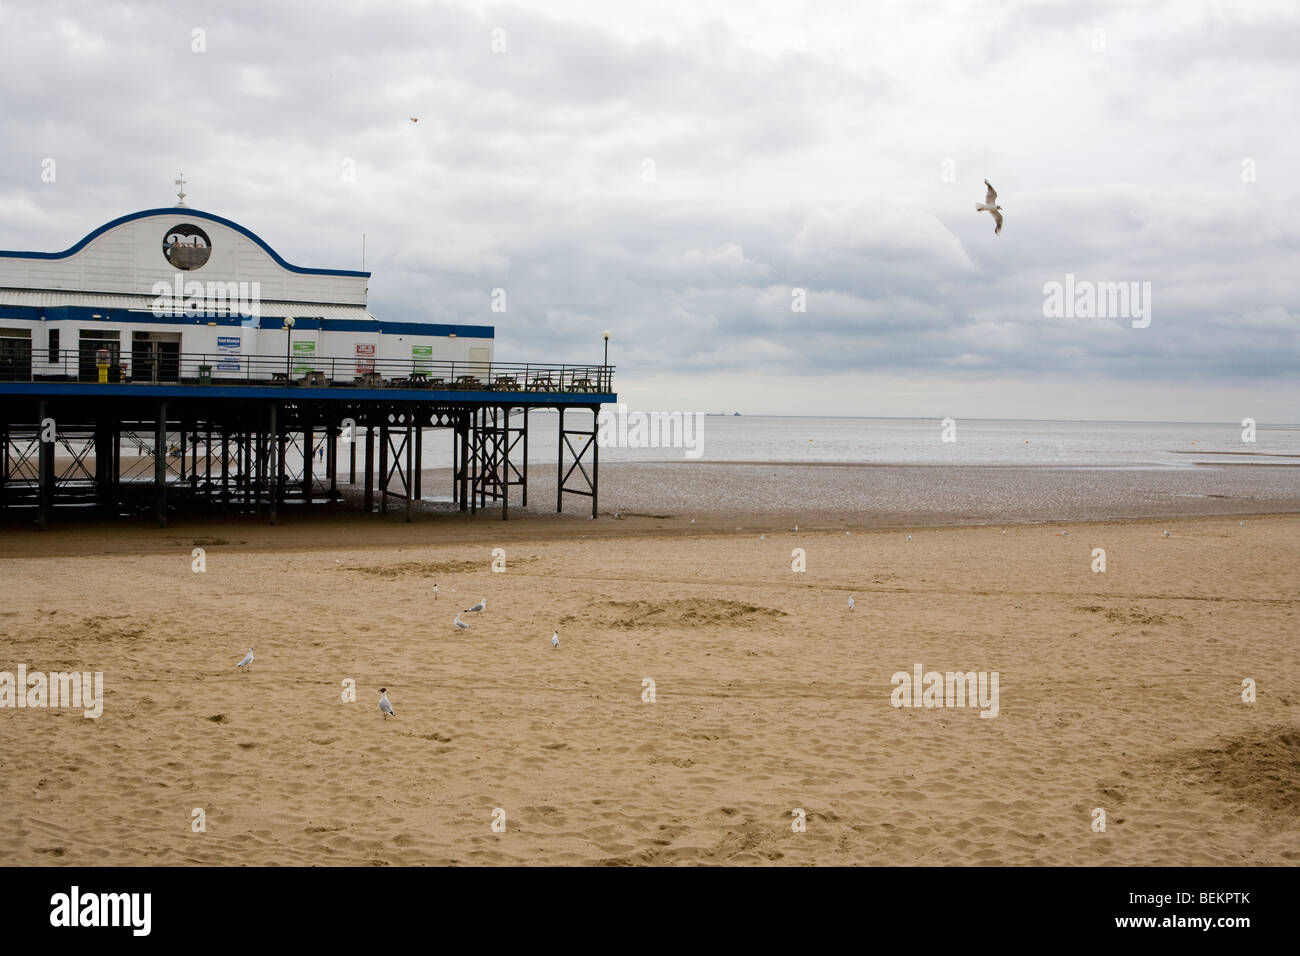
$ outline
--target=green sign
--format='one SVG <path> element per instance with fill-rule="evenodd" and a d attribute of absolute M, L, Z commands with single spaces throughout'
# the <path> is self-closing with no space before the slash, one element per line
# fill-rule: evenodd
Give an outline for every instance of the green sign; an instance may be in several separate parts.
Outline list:
<path fill-rule="evenodd" d="M 314 358 L 316 341 L 296 341 L 292 343 L 295 363 L 294 374 L 305 374 L 315 370 L 311 363 Z M 309 364 L 299 366 L 298 362 L 305 362 Z"/>
<path fill-rule="evenodd" d="M 432 346 L 426 345 L 417 345 L 412 347 L 413 366 L 415 370 L 431 371 L 432 367 Z"/>

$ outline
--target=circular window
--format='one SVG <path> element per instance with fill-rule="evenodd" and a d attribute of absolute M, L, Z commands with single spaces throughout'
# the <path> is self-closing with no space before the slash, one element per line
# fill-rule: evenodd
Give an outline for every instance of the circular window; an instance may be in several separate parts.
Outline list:
<path fill-rule="evenodd" d="M 163 252 L 169 264 L 175 268 L 188 271 L 200 268 L 208 261 L 211 251 L 211 242 L 204 230 L 192 224 L 185 223 L 172 227 L 165 233 L 162 244 Z"/>

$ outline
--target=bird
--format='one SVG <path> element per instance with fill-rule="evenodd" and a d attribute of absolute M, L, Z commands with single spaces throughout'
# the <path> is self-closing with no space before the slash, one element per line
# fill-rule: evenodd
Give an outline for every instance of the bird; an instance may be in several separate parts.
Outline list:
<path fill-rule="evenodd" d="M 413 123 L 418 123 L 418 118 L 416 117 L 410 117 L 410 121 Z"/>
<path fill-rule="evenodd" d="M 487 599 L 483 598 L 479 602 L 468 609 L 465 609 L 465 613 L 476 612 L 482 612 L 485 608 Z"/>
<path fill-rule="evenodd" d="M 553 648 L 558 648 L 559 644 L 558 631 L 554 632 L 552 637 L 551 644 Z"/>
<path fill-rule="evenodd" d="M 1163 536 L 1166 537 L 1170 537 L 1170 533 L 1167 529 L 1163 531 Z"/>
<path fill-rule="evenodd" d="M 1000 234 L 1003 223 L 1003 218 L 1000 211 L 1002 207 L 996 204 L 997 194 L 986 178 L 983 183 L 988 187 L 986 198 L 984 203 L 977 203 L 975 206 L 976 211 L 987 211 L 991 213 L 996 223 L 995 235 Z"/>
<path fill-rule="evenodd" d="M 439 591 L 438 590 L 438 585 L 435 583 L 433 586 L 433 593 L 435 601 L 437 600 Z"/>
<path fill-rule="evenodd" d="M 906 537 L 906 542 L 911 542 L 912 538 L 912 534 L 908 534 Z"/>
<path fill-rule="evenodd" d="M 848 599 L 848 607 L 850 611 L 853 611 L 855 608 L 854 596 L 850 596 Z"/>
<path fill-rule="evenodd" d="M 798 527 L 796 524 L 793 529 L 794 532 L 798 532 Z"/>
<path fill-rule="evenodd" d="M 250 647 L 248 652 L 239 663 L 237 667 L 241 669 L 245 669 L 254 661 L 253 647 Z"/>
<path fill-rule="evenodd" d="M 384 716 L 391 715 L 395 717 L 396 715 L 391 703 L 387 697 L 385 688 L 380 688 L 380 694 L 379 709 Z"/>
<path fill-rule="evenodd" d="M 469 629 L 473 626 L 466 623 L 461 620 L 459 614 L 455 615 L 454 624 L 457 629 Z"/>
<path fill-rule="evenodd" d="M 692 518 L 690 521 L 690 524 L 694 525 L 695 523 L 695 519 Z"/>

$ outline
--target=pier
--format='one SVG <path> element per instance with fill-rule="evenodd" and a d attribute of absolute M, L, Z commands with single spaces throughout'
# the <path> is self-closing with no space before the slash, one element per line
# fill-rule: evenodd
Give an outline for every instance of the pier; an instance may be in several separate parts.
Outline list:
<path fill-rule="evenodd" d="M 104 515 L 151 511 L 165 527 L 169 509 L 182 504 L 206 504 L 227 513 L 255 514 L 273 522 L 285 507 L 342 502 L 341 484 L 361 486 L 364 512 L 403 511 L 409 521 L 422 494 L 421 467 L 424 433 L 431 428 L 452 430 L 451 499 L 458 509 L 472 514 L 497 508 L 508 519 L 512 492 L 522 508 L 528 505 L 529 412 L 544 408 L 559 411 L 556 511 L 563 511 L 567 496 L 587 499 L 594 519 L 598 504 L 597 418 L 602 404 L 615 401 L 612 366 L 492 365 L 480 369 L 454 364 L 381 362 L 376 370 L 337 383 L 324 371 L 345 361 L 315 357 L 312 370 L 298 377 L 287 371 L 271 381 L 253 378 L 254 369 L 286 366 L 284 357 L 178 354 L 175 382 L 108 383 L 9 375 L 0 384 L 0 511 L 9 520 L 27 515 L 45 528 L 55 510 L 90 509 Z M 73 371 L 79 357 L 72 352 L 60 360 Z M 228 367 L 223 376 L 209 374 L 221 358 Z"/>

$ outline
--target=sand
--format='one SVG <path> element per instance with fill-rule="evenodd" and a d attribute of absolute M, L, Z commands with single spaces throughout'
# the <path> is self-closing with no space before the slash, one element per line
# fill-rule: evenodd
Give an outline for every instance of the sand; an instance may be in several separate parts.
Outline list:
<path fill-rule="evenodd" d="M 7 864 L 1180 864 L 1294 864 L 1300 857 L 1300 514 L 914 530 L 910 543 L 900 531 L 747 529 L 651 519 L 385 520 L 359 516 L 156 528 L 73 528 L 0 534 L 0 670 L 102 670 L 106 689 L 102 717 L 49 709 L 0 709 L 0 862 Z M 981 719 L 979 708 L 893 708 L 891 674 L 924 669 L 999 672 L 999 715 Z M 452 615 L 485 596 L 489 605 L 466 633 L 452 630 Z M 384 719 L 376 704 L 385 686 L 398 717 Z M 257 659 L 246 675 L 234 667 L 251 643 Z M 193 546 L 206 548 L 206 572 L 191 571 Z M 507 571 L 491 571 L 492 547 L 505 548 Z M 791 571 L 793 548 L 806 549 L 807 572 Z M 1106 549 L 1107 572 L 1091 571 L 1094 547 Z M 1258 700 L 1242 702 L 1242 679 L 1256 680 Z M 342 701 L 344 679 L 356 681 L 356 703 Z M 1106 811 L 1106 832 L 1093 832 L 1095 807 Z M 193 832 L 194 809 L 204 810 L 206 832 Z M 655 702 L 643 702 L 644 679 L 654 680 Z"/>

